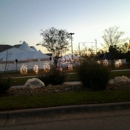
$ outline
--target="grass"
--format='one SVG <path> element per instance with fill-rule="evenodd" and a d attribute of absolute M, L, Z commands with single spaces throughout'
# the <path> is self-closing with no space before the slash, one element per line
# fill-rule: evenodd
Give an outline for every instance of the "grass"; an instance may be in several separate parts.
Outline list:
<path fill-rule="evenodd" d="M 122 90 L 120 91 L 110 91 L 92 92 L 76 92 L 60 93 L 56 93 L 40 95 L 36 95 L 28 96 L 30 95 L 18 96 L 6 96 L 0 97 L 0 111 L 9 110 L 24 109 L 31 108 L 52 107 L 56 106 L 73 105 L 89 104 L 94 103 L 106 103 L 113 102 L 111 103 L 118 102 L 126 102 L 130 101 L 130 90 Z"/>
<path fill-rule="evenodd" d="M 124 76 L 122 75 L 129 77 L 130 77 L 130 71 L 113 71 L 115 72 L 111 72 L 110 75 L 110 79 L 111 79 L 117 76 Z"/>
<path fill-rule="evenodd" d="M 117 76 L 124 76 L 122 75 L 129 77 L 130 77 L 130 71 L 126 70 L 128 71 L 123 70 L 125 71 L 115 71 L 110 73 L 110 79 L 112 79 L 116 77 Z M 76 73 L 74 74 L 69 74 L 66 80 L 67 81 L 75 81 L 79 80 L 79 78 L 77 74 Z"/>
<path fill-rule="evenodd" d="M 29 76 L 28 78 L 22 77 L 24 78 L 20 77 L 22 78 L 13 78 L 11 81 L 11 86 L 14 86 L 17 85 L 15 86 L 20 85 L 26 84 L 24 83 L 29 79 L 31 78 Z M 122 75 L 129 77 L 130 77 L 130 71 L 114 71 L 116 72 L 111 72 L 110 75 L 110 79 L 112 79 L 117 76 L 124 76 Z M 75 73 L 73 74 L 66 74 L 68 75 L 66 79 L 66 82 L 71 81 L 79 81 L 79 78 L 77 74 Z"/>
<path fill-rule="evenodd" d="M 11 81 L 11 86 L 24 85 L 27 80 L 31 78 L 18 78 L 14 79 L 14 77 Z"/>

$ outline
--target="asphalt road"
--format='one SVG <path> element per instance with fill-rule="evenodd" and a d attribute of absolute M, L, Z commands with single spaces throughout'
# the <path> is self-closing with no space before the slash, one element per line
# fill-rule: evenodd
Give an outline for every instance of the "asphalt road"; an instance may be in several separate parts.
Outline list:
<path fill-rule="evenodd" d="M 16 118 L 14 117 L 7 120 L 0 120 L 0 130 L 130 130 L 130 111 L 128 108 L 127 110 L 123 110 L 105 111 L 90 112 L 72 113 L 65 113 L 57 115 L 47 116 L 49 117 L 39 116 L 23 118 L 18 117 Z"/>

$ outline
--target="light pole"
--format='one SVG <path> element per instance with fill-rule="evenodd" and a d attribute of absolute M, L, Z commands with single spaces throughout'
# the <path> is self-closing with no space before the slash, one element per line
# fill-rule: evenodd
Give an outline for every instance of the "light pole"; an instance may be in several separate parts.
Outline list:
<path fill-rule="evenodd" d="M 72 60 L 73 58 L 73 48 L 72 39 L 72 35 L 74 35 L 74 33 L 69 33 L 70 36 L 71 34 L 71 46 L 72 56 Z"/>

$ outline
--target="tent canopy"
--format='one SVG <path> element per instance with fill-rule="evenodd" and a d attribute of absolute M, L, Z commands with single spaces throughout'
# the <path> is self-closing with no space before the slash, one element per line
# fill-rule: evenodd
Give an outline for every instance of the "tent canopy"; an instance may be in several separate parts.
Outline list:
<path fill-rule="evenodd" d="M 69 64 L 73 64 L 71 65 L 76 66 L 80 63 L 79 62 L 80 57 L 75 55 L 70 54 L 66 54 L 68 55 L 62 56 L 62 57 L 58 59 L 57 66 L 60 67 L 64 67 L 62 68 L 68 67 Z"/>
<path fill-rule="evenodd" d="M 16 48 L 14 47 L 6 50 L 1 53 L 0 54 L 0 60 L 3 61 L 7 61 L 5 60 L 11 61 L 15 61 L 15 59 L 19 60 L 23 60 L 38 59 L 45 59 L 43 58 L 47 59 L 48 58 L 49 60 L 50 56 L 46 55 L 39 51 L 37 51 L 35 47 L 33 49 L 29 47 L 27 43 L 26 42 L 22 42 L 24 43 L 18 48 Z"/>
<path fill-rule="evenodd" d="M 11 48 L 0 53 L 0 71 L 4 71 L 5 69 L 6 63 L 7 65 L 6 70 L 16 70 L 16 65 L 17 63 L 17 66 L 18 70 L 22 64 L 26 64 L 28 67 L 28 69 L 32 69 L 34 65 L 39 65 L 37 66 L 41 69 L 43 68 L 43 64 L 46 62 L 50 63 L 48 64 L 53 64 L 53 60 L 54 59 L 50 60 L 50 56 L 46 55 L 39 51 L 37 51 L 35 47 L 33 48 L 29 47 L 27 43 L 26 42 L 22 42 L 24 43 L 18 48 L 14 48 L 16 47 Z M 16 58 L 18 62 L 16 63 Z"/>
<path fill-rule="evenodd" d="M 27 51 L 35 51 L 35 50 L 28 46 L 28 44 L 24 41 L 19 48 L 19 49 Z"/>

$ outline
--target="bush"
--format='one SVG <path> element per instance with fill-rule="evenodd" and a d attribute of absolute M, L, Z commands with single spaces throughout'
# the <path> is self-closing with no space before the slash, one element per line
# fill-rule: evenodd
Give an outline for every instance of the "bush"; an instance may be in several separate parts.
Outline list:
<path fill-rule="evenodd" d="M 103 66 L 103 64 L 98 64 L 96 61 L 92 60 L 85 60 L 81 62 L 80 66 L 77 67 L 77 72 L 80 79 L 83 85 L 83 87 L 94 90 L 104 90 L 106 87 L 109 79 L 110 71 L 107 67 Z"/>
<path fill-rule="evenodd" d="M 52 69 L 50 73 L 51 83 L 53 85 L 58 85 L 63 83 L 64 81 L 65 83 L 66 75 L 66 74 L 62 72 L 61 71 L 54 68 L 55 69 Z"/>
<path fill-rule="evenodd" d="M 10 77 L 2 78 L 0 76 L 0 95 L 5 94 L 6 91 L 11 87 L 10 83 L 11 79 Z"/>
<path fill-rule="evenodd" d="M 65 83 L 66 75 L 66 74 L 62 72 L 59 72 L 61 71 L 55 68 L 54 68 L 52 69 L 51 70 L 51 71 L 44 75 L 39 76 L 38 78 L 43 82 L 44 82 L 44 83 L 46 86 L 50 84 L 55 85 L 59 85 L 63 83 L 64 81 Z"/>
<path fill-rule="evenodd" d="M 44 81 L 45 86 L 49 85 L 50 83 L 50 78 L 49 74 L 45 74 L 47 75 L 41 75 L 38 77 L 43 83 Z"/>

